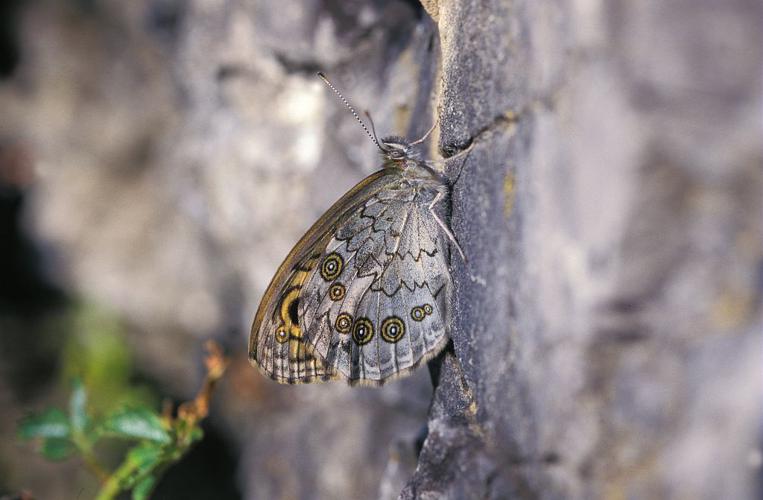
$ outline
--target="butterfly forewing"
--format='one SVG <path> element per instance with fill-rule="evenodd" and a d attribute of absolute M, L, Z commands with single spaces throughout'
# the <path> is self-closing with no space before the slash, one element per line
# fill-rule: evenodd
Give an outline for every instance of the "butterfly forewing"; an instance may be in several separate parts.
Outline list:
<path fill-rule="evenodd" d="M 299 383 L 338 378 L 337 372 L 321 358 L 315 356 L 312 346 L 305 342 L 299 314 L 299 306 L 304 284 L 320 263 L 326 247 L 337 228 L 372 196 L 383 189 L 393 179 L 399 176 L 399 172 L 386 169 L 377 172 L 363 180 L 340 199 L 313 225 L 294 247 L 279 268 L 266 291 L 254 319 L 249 344 L 249 358 L 264 374 L 281 383 Z"/>

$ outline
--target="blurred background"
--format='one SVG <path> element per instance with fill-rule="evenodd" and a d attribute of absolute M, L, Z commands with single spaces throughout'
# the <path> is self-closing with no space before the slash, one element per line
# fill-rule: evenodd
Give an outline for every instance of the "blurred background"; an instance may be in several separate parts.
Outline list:
<path fill-rule="evenodd" d="M 405 381 L 380 389 L 351 389 L 340 384 L 311 387 L 282 387 L 264 378 L 247 362 L 248 331 L 263 290 L 292 245 L 332 201 L 379 165 L 374 146 L 314 72 L 323 69 L 359 108 L 371 110 L 381 132 L 405 134 L 415 100 L 420 55 L 432 41 L 433 23 L 424 21 L 422 7 L 415 2 L 273 1 L 18 1 L 2 2 L 0 22 L 0 493 L 13 494 L 25 489 L 40 499 L 92 498 L 96 483 L 76 459 L 50 464 L 16 438 L 16 423 L 25 413 L 52 405 L 66 407 L 72 374 L 80 374 L 91 391 L 91 406 L 101 411 L 138 400 L 158 407 L 164 398 L 177 402 L 194 397 L 203 376 L 203 340 L 214 338 L 232 359 L 228 372 L 214 396 L 205 439 L 158 484 L 156 498 L 358 498 L 377 495 L 391 456 L 414 444 L 424 429 L 432 387 L 426 370 Z M 416 464 L 395 459 L 401 474 L 387 473 L 392 491 L 399 491 Z M 431 124 L 430 110 L 422 120 Z"/>
<path fill-rule="evenodd" d="M 204 341 L 214 338 L 231 360 L 215 393 L 203 440 L 160 479 L 154 498 L 397 498 L 540 498 L 756 498 L 760 490 L 763 365 L 763 29 L 763 6 L 756 0 L 557 1 L 267 0 L 8 0 L 0 3 L 0 496 L 29 492 L 39 499 L 92 498 L 99 484 L 77 458 L 51 464 L 17 436 L 17 424 L 25 415 L 52 406 L 66 408 L 74 377 L 83 378 L 96 413 L 136 404 L 158 407 L 192 399 L 204 379 Z M 355 121 L 314 73 L 324 71 L 357 108 L 371 111 L 379 133 L 417 137 L 440 119 L 427 155 L 439 159 L 475 145 L 465 164 L 447 164 L 447 174 L 465 173 L 454 188 L 453 227 L 470 260 L 455 267 L 454 354 L 443 362 L 441 384 L 434 392 L 427 369 L 379 389 L 327 385 L 283 387 L 266 379 L 247 363 L 247 338 L 260 297 L 282 259 L 311 223 L 346 190 L 378 167 L 377 152 Z M 107 460 L 120 450 L 105 448 Z"/>

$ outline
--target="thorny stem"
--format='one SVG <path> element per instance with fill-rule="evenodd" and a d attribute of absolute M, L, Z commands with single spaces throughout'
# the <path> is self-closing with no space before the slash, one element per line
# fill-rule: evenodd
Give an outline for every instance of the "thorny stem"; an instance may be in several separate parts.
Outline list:
<path fill-rule="evenodd" d="M 201 388 L 194 400 L 181 404 L 178 409 L 178 420 L 184 420 L 191 427 L 208 415 L 209 403 L 213 391 L 216 384 L 225 372 L 228 362 L 223 356 L 221 348 L 214 341 L 208 341 L 205 346 L 210 353 L 205 360 L 207 374 Z"/>
<path fill-rule="evenodd" d="M 205 360 L 205 364 L 207 372 L 201 388 L 194 400 L 181 404 L 178 409 L 177 418 L 173 419 L 171 415 L 171 406 L 165 403 L 163 407 L 162 418 L 171 429 L 175 439 L 163 449 L 160 465 L 149 472 L 154 473 L 166 467 L 172 461 L 179 459 L 195 440 L 194 435 L 198 422 L 208 415 L 209 403 L 214 387 L 226 370 L 228 362 L 223 355 L 221 348 L 214 341 L 208 341 L 205 346 L 209 353 Z M 128 456 L 116 470 L 110 475 L 104 471 L 97 463 L 92 464 L 101 470 L 96 474 L 102 478 L 103 484 L 95 500 L 113 500 L 122 491 L 127 480 L 135 475 L 145 471 L 141 471 L 140 463 L 130 460 Z"/>

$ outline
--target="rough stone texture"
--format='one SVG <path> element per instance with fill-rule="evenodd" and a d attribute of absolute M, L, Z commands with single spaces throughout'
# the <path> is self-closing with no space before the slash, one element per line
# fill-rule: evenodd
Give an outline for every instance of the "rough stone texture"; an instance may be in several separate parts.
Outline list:
<path fill-rule="evenodd" d="M 588 2 L 487 2 L 485 10 L 457 2 L 438 3 L 442 38 L 444 127 L 440 145 L 446 152 L 475 141 L 456 189 L 453 226 L 472 261 L 457 268 L 457 328 L 452 337 L 459 362 L 444 364 L 430 417 L 430 431 L 413 478 L 404 491 L 405 498 L 507 498 L 755 498 L 755 478 L 760 476 L 761 310 L 763 235 L 763 166 L 760 119 L 762 35 L 756 24 L 763 12 L 756 2 L 618 2 L 599 4 Z M 471 392 L 465 393 L 451 381 L 463 379 Z"/>
<path fill-rule="evenodd" d="M 22 33 L 22 63 L 11 79 L 0 82 L 0 136 L 31 145 L 39 171 L 31 219 L 38 238 L 52 247 L 51 265 L 69 287 L 120 312 L 132 323 L 140 367 L 177 392 L 189 394 L 197 383 L 200 338 L 215 335 L 237 358 L 218 398 L 215 419 L 242 442 L 241 479 L 250 498 L 388 498 L 401 490 L 403 498 L 753 498 L 760 467 L 763 260 L 762 31 L 763 8 L 755 0 L 569 1 L 441 1 L 413 2 L 141 0 L 130 2 L 35 3 L 26 9 Z M 453 349 L 431 366 L 437 382 L 417 466 L 416 451 L 430 398 L 426 371 L 377 391 L 339 386 L 277 387 L 245 364 L 246 335 L 259 298 L 280 259 L 319 213 L 376 164 L 373 145 L 313 73 L 324 70 L 359 108 L 372 110 L 378 129 L 416 136 L 439 117 L 438 150 L 448 156 L 447 172 L 454 181 L 453 227 L 470 260 L 453 262 L 457 285 Z"/>

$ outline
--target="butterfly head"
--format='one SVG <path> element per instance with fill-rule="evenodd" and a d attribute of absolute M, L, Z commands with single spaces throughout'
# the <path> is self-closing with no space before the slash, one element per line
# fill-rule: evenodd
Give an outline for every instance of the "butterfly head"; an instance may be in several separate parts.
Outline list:
<path fill-rule="evenodd" d="M 382 139 L 379 143 L 379 147 L 385 166 L 392 166 L 400 168 L 404 168 L 408 166 L 408 160 L 418 161 L 419 157 L 419 153 L 414 146 L 408 141 L 401 137 L 395 136 L 390 136 Z"/>
<path fill-rule="evenodd" d="M 423 142 L 429 136 L 436 126 L 437 122 L 419 139 L 414 141 L 410 141 L 398 136 L 390 136 L 379 140 L 375 128 L 374 123 L 368 111 L 363 112 L 367 118 L 371 128 L 369 129 L 352 106 L 327 78 L 321 71 L 318 75 L 331 89 L 348 109 L 366 133 L 379 149 L 384 161 L 385 167 L 391 167 L 405 169 L 420 162 L 420 156 L 415 146 Z"/>

